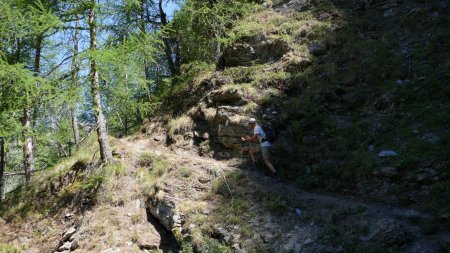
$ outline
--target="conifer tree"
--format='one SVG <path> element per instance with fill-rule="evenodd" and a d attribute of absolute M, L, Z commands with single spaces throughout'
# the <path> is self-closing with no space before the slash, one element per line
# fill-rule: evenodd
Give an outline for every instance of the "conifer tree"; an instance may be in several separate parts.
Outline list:
<path fill-rule="evenodd" d="M 4 137 L 1 137 L 0 135 L 0 209 L 2 206 L 2 201 L 4 189 L 4 181 L 3 179 L 5 167 L 5 158 L 4 141 Z"/>
<path fill-rule="evenodd" d="M 90 63 L 91 67 L 90 72 L 91 88 L 93 103 L 93 108 L 95 115 L 97 127 L 98 141 L 100 148 L 100 155 L 103 162 L 106 162 L 112 158 L 111 150 L 110 150 L 107 133 L 106 123 L 106 119 L 103 113 L 102 106 L 102 101 L 100 93 L 99 74 L 97 64 L 97 60 L 95 59 L 97 27 L 96 20 L 96 9 L 97 7 L 96 0 L 91 0 L 90 4 L 90 8 L 88 12 L 88 18 L 90 37 Z"/>
<path fill-rule="evenodd" d="M 77 13 L 76 15 L 75 27 L 74 32 L 73 41 L 72 72 L 71 70 L 72 78 L 72 89 L 77 90 L 78 84 L 78 40 L 79 32 L 78 28 L 79 24 L 79 18 Z M 78 126 L 78 122 L 76 112 L 76 100 L 71 106 L 71 116 L 72 128 L 74 137 L 74 141 L 76 145 L 78 145 L 80 141 L 80 136 Z"/>

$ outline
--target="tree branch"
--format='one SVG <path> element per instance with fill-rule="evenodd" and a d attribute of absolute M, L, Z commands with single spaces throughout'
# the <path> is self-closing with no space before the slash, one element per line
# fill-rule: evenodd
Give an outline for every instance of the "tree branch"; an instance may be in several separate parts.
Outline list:
<path fill-rule="evenodd" d="M 51 74 L 57 69 L 66 61 L 72 58 L 74 56 L 71 56 L 73 55 L 69 56 L 62 60 L 57 66 L 50 70 L 47 74 L 42 77 L 45 78 L 47 77 Z"/>

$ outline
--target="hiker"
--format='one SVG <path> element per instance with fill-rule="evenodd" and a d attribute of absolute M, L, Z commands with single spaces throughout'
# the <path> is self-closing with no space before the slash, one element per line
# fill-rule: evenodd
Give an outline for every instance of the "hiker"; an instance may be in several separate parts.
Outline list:
<path fill-rule="evenodd" d="M 257 124 L 256 119 L 251 117 L 248 122 L 248 127 L 253 130 L 253 135 L 240 138 L 242 141 L 246 141 L 250 143 L 249 153 L 254 164 L 256 164 L 256 160 L 254 154 L 259 151 L 263 152 L 262 153 L 263 159 L 265 164 L 271 173 L 275 174 L 276 171 L 270 160 L 270 154 L 272 145 L 266 138 L 266 134 L 261 126 Z M 258 143 L 258 145 L 251 146 L 252 143 Z"/>

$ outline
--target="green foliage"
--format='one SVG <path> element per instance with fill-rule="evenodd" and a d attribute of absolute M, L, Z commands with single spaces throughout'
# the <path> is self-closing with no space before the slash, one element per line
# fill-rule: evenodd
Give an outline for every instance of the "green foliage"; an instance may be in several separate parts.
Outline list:
<path fill-rule="evenodd" d="M 137 165 L 141 166 L 139 167 L 144 167 L 151 168 L 153 167 L 153 163 L 154 157 L 152 154 L 148 153 L 144 153 L 140 155 L 137 161 Z"/>
<path fill-rule="evenodd" d="M 58 26 L 59 21 L 58 17 L 54 14 L 52 10 L 50 5 L 53 4 L 48 1 L 37 0 L 29 5 L 29 10 L 28 15 L 30 15 L 28 25 L 34 29 L 34 34 L 43 34 L 47 32 L 51 28 Z"/>
<path fill-rule="evenodd" d="M 18 253 L 22 252 L 23 249 L 20 249 L 14 246 L 12 246 L 8 244 L 0 243 L 0 252 L 5 253 Z"/>
<path fill-rule="evenodd" d="M 90 173 L 85 173 L 88 163 L 92 159 L 92 155 L 95 151 L 91 147 L 96 144 L 94 138 L 89 138 L 80 151 L 75 154 L 74 156 L 61 161 L 55 166 L 35 174 L 34 180 L 27 185 L 21 185 L 16 189 L 6 195 L 5 204 L 0 211 L 1 216 L 9 220 L 24 220 L 31 215 L 36 215 L 46 217 L 53 214 L 62 208 L 64 208 L 71 203 L 76 193 L 90 194 L 94 192 L 101 183 L 105 174 L 104 170 L 99 171 L 95 170 Z"/>
<path fill-rule="evenodd" d="M 168 161 L 166 157 L 162 156 L 158 156 L 150 153 L 144 153 L 140 155 L 137 161 L 137 165 L 141 166 L 136 172 L 135 176 L 141 184 L 141 189 L 143 193 L 148 195 L 155 194 L 154 187 L 159 181 L 163 180 L 167 173 L 171 169 L 173 165 Z"/>
<path fill-rule="evenodd" d="M 233 252 L 231 248 L 222 244 L 218 241 L 216 239 L 210 238 L 204 238 L 204 252 L 211 253 L 229 253 Z"/>
<path fill-rule="evenodd" d="M 179 168 L 178 169 L 179 173 L 181 177 L 187 178 L 191 176 L 192 175 L 192 171 L 189 167 L 183 166 Z"/>
<path fill-rule="evenodd" d="M 226 31 L 233 26 L 238 19 L 248 13 L 257 6 L 249 1 L 220 1 L 213 3 L 207 1 L 191 0 L 187 0 L 184 4 L 182 9 L 176 14 L 169 27 L 175 31 L 175 35 L 180 45 L 182 58 L 183 63 L 194 61 L 200 61 L 213 62 L 219 52 L 221 47 L 224 43 L 226 35 Z"/>
<path fill-rule="evenodd" d="M 191 243 L 187 241 L 183 241 L 181 244 L 181 249 L 180 253 L 194 253 L 194 251 L 193 247 Z"/>
<path fill-rule="evenodd" d="M 0 79 L 2 83 L 0 87 L 0 105 L 2 109 L 0 112 L 0 118 L 5 120 L 0 127 L 0 135 L 5 136 L 9 136 L 17 134 L 22 129 L 19 129 L 19 117 L 21 117 L 22 109 L 26 107 L 30 107 L 38 97 L 45 93 L 51 92 L 53 88 L 47 80 L 38 77 L 34 77 L 32 72 L 26 69 L 23 64 L 9 64 L 1 59 L 0 60 Z M 39 82 L 39 86 L 35 85 Z"/>
<path fill-rule="evenodd" d="M 128 134 L 131 128 L 141 123 L 143 119 L 159 105 L 156 101 L 152 101 L 155 91 L 159 89 L 158 84 L 153 81 L 148 81 L 142 74 L 142 65 L 145 59 L 151 65 L 155 65 L 156 61 L 155 57 L 157 50 L 161 43 L 158 33 L 146 34 L 142 34 L 130 34 L 121 41 L 117 42 L 113 37 L 109 37 L 110 43 L 104 50 L 90 53 L 99 61 L 100 72 L 104 80 L 107 84 L 105 91 L 108 104 L 108 109 L 106 112 L 109 120 L 110 128 L 114 133 Z"/>

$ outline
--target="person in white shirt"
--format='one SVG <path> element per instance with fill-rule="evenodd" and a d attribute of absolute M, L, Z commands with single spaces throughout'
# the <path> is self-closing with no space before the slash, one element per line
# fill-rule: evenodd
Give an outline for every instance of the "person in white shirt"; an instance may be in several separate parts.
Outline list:
<path fill-rule="evenodd" d="M 267 167 L 272 173 L 276 173 L 276 171 L 270 160 L 270 156 L 272 145 L 266 138 L 266 134 L 260 125 L 258 125 L 255 118 L 250 118 L 248 122 L 248 126 L 253 130 L 253 135 L 251 136 L 242 137 L 241 140 L 251 142 L 256 142 L 260 144 L 254 147 L 250 147 L 249 153 L 254 164 L 256 161 L 254 154 L 257 152 L 261 151 L 263 158 L 264 162 Z"/>

